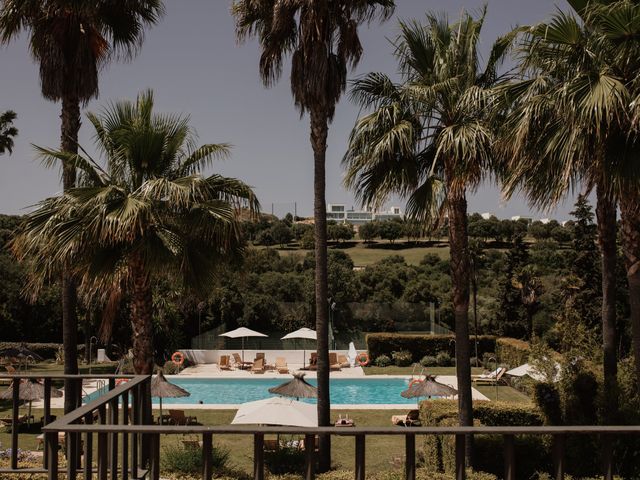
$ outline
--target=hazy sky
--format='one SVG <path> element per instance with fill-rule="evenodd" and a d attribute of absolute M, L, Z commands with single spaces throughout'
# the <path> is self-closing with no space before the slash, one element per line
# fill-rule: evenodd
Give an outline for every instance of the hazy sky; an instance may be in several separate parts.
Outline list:
<path fill-rule="evenodd" d="M 99 98 L 88 105 L 87 110 L 97 110 L 109 100 L 134 98 L 143 89 L 151 87 L 155 92 L 157 111 L 189 113 L 201 143 L 226 142 L 233 144 L 232 158 L 216 165 L 215 170 L 225 175 L 237 177 L 254 186 L 266 212 L 275 204 L 275 213 L 280 215 L 293 210 L 296 201 L 299 215 L 311 215 L 313 206 L 312 151 L 309 142 L 308 117 L 300 119 L 291 99 L 287 66 L 279 86 L 265 90 L 258 76 L 259 47 L 254 41 L 239 45 L 235 41 L 233 20 L 229 13 L 230 0 L 166 0 L 167 15 L 158 26 L 148 31 L 142 51 L 134 61 L 126 64 L 112 64 L 101 74 Z M 0 49 L 0 111 L 13 108 L 18 114 L 17 126 L 20 132 L 13 155 L 0 157 L 0 213 L 20 213 L 39 200 L 60 191 L 59 171 L 47 170 L 34 158 L 31 143 L 56 148 L 59 143 L 59 106 L 41 98 L 37 67 L 27 51 L 27 37 L 23 36 L 11 45 Z M 476 12 L 482 5 L 481 1 L 443 0 L 396 0 L 397 5 L 395 17 L 383 25 L 362 26 L 360 34 L 365 54 L 353 76 L 375 70 L 395 74 L 396 66 L 388 39 L 396 36 L 398 19 L 421 18 L 427 10 L 447 11 L 453 21 L 464 8 Z M 489 0 L 487 17 L 482 37 L 483 52 L 487 51 L 495 37 L 506 32 L 513 26 L 544 20 L 558 8 L 569 9 L 565 0 Z M 345 150 L 348 136 L 359 110 L 344 97 L 339 105 L 329 134 L 327 158 L 327 202 L 354 205 L 353 195 L 342 187 L 342 172 L 340 161 Z M 501 217 L 529 214 L 530 210 L 521 198 L 502 203 L 498 188 L 484 185 L 469 200 L 469 212 L 492 212 Z M 549 216 L 566 219 L 571 208 L 571 199 L 549 214 L 533 212 L 534 216 Z M 92 134 L 84 125 L 80 133 L 80 143 L 91 151 Z M 404 208 L 404 202 L 392 202 Z"/>

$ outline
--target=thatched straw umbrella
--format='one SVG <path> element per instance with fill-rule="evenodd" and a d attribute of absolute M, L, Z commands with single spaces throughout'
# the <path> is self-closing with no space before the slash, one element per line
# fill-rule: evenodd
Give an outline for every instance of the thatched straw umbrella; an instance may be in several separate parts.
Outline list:
<path fill-rule="evenodd" d="M 152 397 L 159 397 L 160 415 L 160 424 L 162 421 L 162 398 L 173 398 L 186 397 L 191 396 L 189 392 L 178 386 L 169 382 L 164 376 L 162 370 L 159 370 L 157 374 L 152 379 L 150 388 Z"/>
<path fill-rule="evenodd" d="M 457 390 L 449 386 L 435 381 L 435 377 L 428 376 L 422 381 L 416 382 L 405 391 L 401 392 L 401 396 L 405 398 L 426 397 L 446 397 L 455 395 L 459 392 Z"/>
<path fill-rule="evenodd" d="M 31 418 L 32 402 L 42 400 L 45 395 L 45 389 L 44 385 L 38 382 L 33 382 L 26 379 L 21 379 L 19 387 L 18 398 L 23 401 L 28 401 L 29 403 L 28 415 L 27 419 L 29 422 Z M 11 400 L 13 397 L 13 390 L 15 382 L 14 380 L 7 389 L 0 394 L 0 399 L 7 400 Z M 51 397 L 61 397 L 62 393 L 59 389 L 51 387 Z"/>
<path fill-rule="evenodd" d="M 310 384 L 304 380 L 305 373 L 293 373 L 293 379 L 276 387 L 273 387 L 268 390 L 271 393 L 287 397 L 297 398 L 295 399 L 304 398 L 317 398 L 317 388 Z"/>

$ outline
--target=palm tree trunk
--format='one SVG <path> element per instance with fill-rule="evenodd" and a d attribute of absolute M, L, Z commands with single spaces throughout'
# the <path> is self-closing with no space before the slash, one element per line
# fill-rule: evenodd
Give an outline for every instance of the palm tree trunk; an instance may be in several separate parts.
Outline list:
<path fill-rule="evenodd" d="M 605 401 L 605 424 L 611 424 L 615 421 L 618 404 L 617 385 L 616 321 L 616 282 L 615 278 L 616 266 L 616 205 L 611 196 L 601 185 L 597 185 L 596 192 L 597 199 L 596 212 L 599 244 L 601 252 L 602 306 L 603 361 Z"/>
<path fill-rule="evenodd" d="M 468 313 L 469 301 L 469 289 L 470 269 L 467 230 L 467 204 L 464 192 L 455 191 L 449 184 L 447 196 L 449 216 L 449 235 L 451 272 L 453 291 L 453 302 L 455 321 L 456 366 L 459 412 L 459 422 L 461 426 L 473 426 L 473 411 L 472 400 Z M 472 437 L 468 436 L 467 441 L 466 457 L 468 465 L 472 465 Z"/>
<path fill-rule="evenodd" d="M 130 265 L 133 283 L 132 294 L 132 306 L 131 319 L 133 338 L 133 364 L 136 374 L 152 374 L 154 362 L 152 310 L 152 293 L 149 275 L 145 268 L 143 259 L 138 256 L 131 259 Z"/>
<path fill-rule="evenodd" d="M 628 281 L 631 323 L 632 327 L 632 338 L 635 361 L 635 367 L 637 383 L 637 388 L 640 394 L 640 202 L 640 196 L 636 191 L 630 192 L 620 198 L 622 242 Z"/>
<path fill-rule="evenodd" d="M 64 360 L 64 373 L 68 375 L 78 374 L 77 338 L 78 322 L 76 309 L 77 305 L 76 285 L 73 278 L 65 267 L 62 276 L 62 316 Z M 77 153 L 78 146 L 78 134 L 80 127 L 80 103 L 78 98 L 74 96 L 66 96 L 62 99 L 61 122 L 61 149 L 68 152 Z M 76 383 L 65 379 L 65 391 L 64 412 L 67 413 L 75 409 L 78 405 L 78 393 Z M 63 187 L 65 191 L 75 186 L 76 178 L 76 171 L 74 166 L 68 165 L 63 165 Z"/>
<path fill-rule="evenodd" d="M 318 426 L 330 426 L 329 350 L 328 313 L 327 242 L 326 210 L 325 195 L 325 165 L 326 143 L 328 131 L 328 120 L 326 112 L 319 109 L 314 109 L 310 112 L 311 128 L 311 141 L 314 154 L 314 222 L 315 244 L 315 306 L 317 341 L 317 380 L 318 396 L 317 400 Z M 331 466 L 331 441 L 328 435 L 320 435 L 318 468 L 320 472 L 327 472 Z"/>

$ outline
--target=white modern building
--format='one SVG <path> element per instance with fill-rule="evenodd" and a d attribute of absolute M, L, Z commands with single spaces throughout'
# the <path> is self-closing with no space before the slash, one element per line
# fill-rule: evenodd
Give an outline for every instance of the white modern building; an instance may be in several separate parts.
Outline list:
<path fill-rule="evenodd" d="M 344 204 L 327 204 L 327 221 L 332 220 L 338 223 L 349 223 L 353 225 L 359 225 L 376 220 L 378 221 L 382 221 L 394 219 L 402 219 L 403 215 L 401 211 L 400 207 L 392 207 L 387 211 L 379 212 L 368 209 L 361 210 L 349 209 L 348 210 Z"/>

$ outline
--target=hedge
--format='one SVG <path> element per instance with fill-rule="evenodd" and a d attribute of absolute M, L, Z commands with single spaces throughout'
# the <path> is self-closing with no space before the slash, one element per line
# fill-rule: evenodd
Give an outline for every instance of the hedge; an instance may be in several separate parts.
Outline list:
<path fill-rule="evenodd" d="M 513 368 L 528 362 L 530 353 L 530 346 L 527 342 L 511 338 L 496 338 L 495 351 L 499 363 L 508 365 Z"/>
<path fill-rule="evenodd" d="M 543 421 L 541 413 L 534 406 L 497 402 L 474 402 L 474 426 L 505 426 L 542 425 Z M 550 460 L 551 456 L 547 438 L 536 436 L 523 436 L 517 436 L 515 444 L 519 478 L 530 478 L 539 471 L 545 471 L 551 467 Z M 451 435 L 439 435 L 435 436 L 426 436 L 423 446 L 425 468 L 431 471 L 438 471 L 450 474 L 455 473 L 455 438 Z M 475 435 L 474 469 L 501 477 L 504 467 L 502 454 L 503 448 L 503 438 L 498 435 Z M 421 402 L 420 407 L 422 425 L 441 426 L 454 426 L 458 424 L 457 415 L 457 402 L 448 400 L 430 400 Z"/>
<path fill-rule="evenodd" d="M 406 350 L 412 353 L 412 362 L 418 362 L 425 356 L 431 356 L 436 357 L 439 352 L 447 352 L 451 357 L 455 357 L 455 339 L 453 335 L 420 335 L 385 333 L 371 333 L 366 335 L 367 349 L 372 360 L 383 354 L 391 357 L 394 351 Z M 485 352 L 494 352 L 496 344 L 496 336 L 478 336 L 478 354 L 481 358 Z M 470 339 L 471 353 L 475 354 L 475 337 L 471 336 Z"/>

